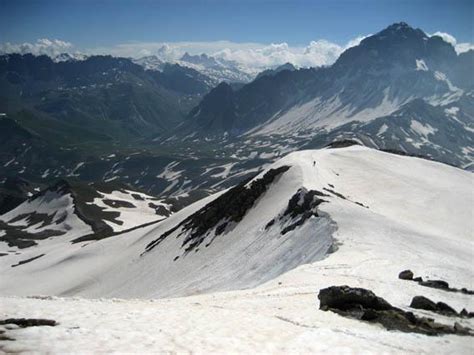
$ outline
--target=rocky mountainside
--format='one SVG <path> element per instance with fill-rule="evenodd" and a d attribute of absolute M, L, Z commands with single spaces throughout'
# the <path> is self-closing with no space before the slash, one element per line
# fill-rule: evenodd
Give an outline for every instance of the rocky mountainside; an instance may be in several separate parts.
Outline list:
<path fill-rule="evenodd" d="M 171 214 L 171 206 L 154 197 L 135 191 L 124 185 L 113 183 L 87 184 L 74 181 L 63 180 L 34 194 L 30 194 L 27 200 L 0 216 L 0 241 L 9 247 L 22 249 L 35 247 L 51 241 L 57 239 L 59 243 L 97 240 L 109 237 L 121 232 L 162 220 Z"/>
<path fill-rule="evenodd" d="M 38 120 L 45 120 L 40 116 L 46 116 L 48 128 L 65 131 L 76 129 L 81 132 L 81 140 L 98 140 L 97 134 L 113 139 L 147 137 L 170 130 L 183 119 L 184 114 L 212 87 L 210 78 L 194 70 L 176 65 L 165 65 L 162 72 L 147 71 L 127 58 L 116 58 L 109 56 L 91 56 L 84 60 L 70 60 L 55 62 L 47 56 L 9 54 L 0 56 L 0 112 L 6 113 L 10 117 L 20 120 L 23 112 L 38 116 Z M 41 129 L 26 122 L 19 122 L 26 128 Z"/>
<path fill-rule="evenodd" d="M 255 79 L 257 79 L 263 76 L 268 75 L 272 76 L 284 70 L 286 70 L 293 71 L 297 69 L 294 65 L 288 62 L 273 69 L 268 69 L 263 71 L 259 73 Z"/>
<path fill-rule="evenodd" d="M 474 116 L 472 103 L 474 92 L 472 77 L 469 73 L 474 71 L 474 50 L 457 55 L 452 45 L 435 36 L 428 36 L 422 30 L 412 28 L 404 23 L 392 25 L 380 32 L 361 41 L 360 45 L 347 49 L 331 67 L 314 69 L 285 70 L 273 75 L 262 76 L 239 89 L 223 84 L 212 90 L 189 114 L 188 121 L 180 126 L 180 131 L 184 133 L 195 132 L 208 137 L 225 134 L 236 136 L 258 136 L 279 135 L 281 140 L 301 136 L 317 136 L 316 140 L 328 144 L 334 136 L 344 134 L 356 136 L 371 146 L 402 150 L 414 154 L 426 155 L 460 166 L 468 166 L 472 160 Z M 382 144 L 373 131 L 374 126 L 387 128 Z M 396 123 L 391 119 L 403 113 L 404 128 L 392 129 Z M 445 132 L 446 125 L 450 126 L 449 132 Z M 421 126 L 429 129 L 415 129 Z M 441 151 L 434 154 L 439 146 Z"/>

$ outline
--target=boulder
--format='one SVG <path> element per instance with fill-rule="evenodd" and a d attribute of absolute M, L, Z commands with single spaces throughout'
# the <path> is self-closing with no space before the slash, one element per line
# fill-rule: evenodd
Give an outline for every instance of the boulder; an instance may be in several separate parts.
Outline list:
<path fill-rule="evenodd" d="M 410 270 L 405 270 L 401 272 L 400 271 L 398 278 L 404 280 L 412 280 L 414 276 L 413 272 Z"/>
<path fill-rule="evenodd" d="M 442 289 L 449 289 L 449 285 L 446 281 L 438 280 L 429 280 L 425 281 L 421 281 L 420 284 L 420 285 L 433 288 Z"/>
<path fill-rule="evenodd" d="M 437 311 L 437 307 L 436 303 L 427 298 L 423 296 L 415 296 L 412 300 L 410 306 L 411 308 L 428 310 L 431 311 Z"/>
<path fill-rule="evenodd" d="M 451 307 L 450 306 L 443 302 L 437 302 L 436 306 L 439 313 L 441 313 L 449 315 L 458 315 L 458 313 Z"/>
<path fill-rule="evenodd" d="M 451 307 L 443 302 L 438 302 L 436 303 L 429 299 L 423 296 L 415 296 L 412 300 L 410 307 L 417 309 L 422 309 L 426 310 L 445 315 L 452 316 L 463 315 L 458 313 Z"/>
<path fill-rule="evenodd" d="M 375 295 L 372 291 L 361 288 L 352 288 L 346 285 L 342 286 L 334 286 L 320 290 L 318 297 L 320 301 L 320 309 L 335 308 L 341 310 L 348 310 L 354 308 L 361 307 L 376 310 L 388 310 L 392 308 L 390 304 L 382 298 Z"/>

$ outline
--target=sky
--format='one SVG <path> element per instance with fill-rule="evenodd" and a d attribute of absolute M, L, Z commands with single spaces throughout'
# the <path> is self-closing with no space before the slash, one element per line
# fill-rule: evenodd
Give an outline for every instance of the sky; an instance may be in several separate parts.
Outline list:
<path fill-rule="evenodd" d="M 0 47 L 11 51 L 23 44 L 32 45 L 23 48 L 41 48 L 37 51 L 79 51 L 85 53 L 109 53 L 114 55 L 137 56 L 156 54 L 161 48 L 164 56 L 174 57 L 188 51 L 193 54 L 204 52 L 232 59 L 246 56 L 246 61 L 261 60 L 265 56 L 269 62 L 275 61 L 274 52 L 280 52 L 278 61 L 305 54 L 307 58 L 298 58 L 302 62 L 331 62 L 342 50 L 358 42 L 363 37 L 377 32 L 395 22 L 403 21 L 430 34 L 438 32 L 449 34 L 451 40 L 468 48 L 474 41 L 473 25 L 474 11 L 474 0 L 334 0 L 317 1 L 289 0 L 166 0 L 0 0 Z"/>

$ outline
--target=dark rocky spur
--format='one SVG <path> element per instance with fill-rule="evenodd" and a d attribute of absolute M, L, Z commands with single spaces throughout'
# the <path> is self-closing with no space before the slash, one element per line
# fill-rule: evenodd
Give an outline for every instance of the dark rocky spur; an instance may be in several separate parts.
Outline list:
<path fill-rule="evenodd" d="M 240 222 L 244 217 L 247 212 L 263 194 L 274 180 L 289 169 L 289 166 L 282 166 L 275 169 L 271 169 L 264 174 L 262 178 L 251 181 L 247 180 L 239 184 L 222 195 L 169 230 L 147 245 L 145 252 L 152 250 L 171 234 L 181 228 L 178 237 L 187 233 L 182 245 L 185 249 L 185 253 L 192 251 L 199 251 L 198 247 L 202 244 L 208 235 L 214 230 L 214 235 L 217 236 L 223 234 L 230 223 L 235 222 Z M 209 246 L 212 240 L 204 246 Z"/>
<path fill-rule="evenodd" d="M 452 326 L 442 324 L 435 322 L 432 318 L 421 317 L 417 316 L 411 312 L 407 312 L 393 306 L 384 299 L 375 295 L 372 291 L 361 288 L 355 288 L 346 285 L 342 286 L 334 286 L 320 290 L 318 297 L 320 301 L 320 309 L 324 311 L 332 311 L 342 316 L 372 323 L 376 323 L 381 325 L 388 330 L 393 330 L 410 333 L 416 333 L 434 336 L 447 334 L 468 335 L 474 335 L 470 329 L 456 323 Z"/>
<path fill-rule="evenodd" d="M 427 310 L 430 311 L 447 316 L 454 316 L 466 318 L 470 318 L 474 317 L 474 312 L 470 312 L 464 309 L 459 313 L 450 306 L 443 302 L 435 302 L 426 297 L 422 296 L 415 296 L 412 300 L 410 306 L 411 308 Z"/>
<path fill-rule="evenodd" d="M 414 273 L 410 270 L 405 270 L 399 273 L 399 279 L 411 281 L 415 281 L 422 286 L 439 289 L 450 292 L 458 292 L 471 295 L 474 295 L 474 290 L 470 290 L 466 288 L 454 288 L 449 286 L 449 283 L 443 280 L 423 280 L 423 278 L 419 276 L 414 278 Z"/>
<path fill-rule="evenodd" d="M 286 226 L 281 228 L 281 234 L 283 235 L 303 224 L 308 219 L 312 217 L 319 217 L 317 208 L 322 202 L 327 202 L 319 197 L 329 196 L 328 195 L 315 190 L 308 190 L 304 188 L 300 188 L 291 198 L 288 203 L 286 210 L 282 214 L 268 222 L 265 228 L 267 230 L 274 225 L 276 221 L 277 221 Z"/>

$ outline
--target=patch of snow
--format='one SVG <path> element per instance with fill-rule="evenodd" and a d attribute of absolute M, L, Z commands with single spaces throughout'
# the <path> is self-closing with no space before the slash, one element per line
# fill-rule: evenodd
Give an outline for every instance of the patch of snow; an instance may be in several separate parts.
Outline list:
<path fill-rule="evenodd" d="M 66 194 L 62 195 L 55 191 L 46 191 L 43 195 L 33 200 L 27 200 L 12 210 L 0 216 L 0 220 L 7 223 L 12 220 L 20 216 L 24 215 L 27 216 L 15 222 L 8 224 L 15 226 L 30 227 L 28 231 L 36 233 L 49 229 L 56 230 L 67 234 L 68 238 L 71 239 L 91 233 L 92 231 L 91 227 L 85 223 L 75 214 L 74 207 L 74 200 L 70 194 Z M 52 222 L 42 227 L 35 225 L 33 228 L 28 215 L 33 213 L 44 214 L 52 217 Z"/>
<path fill-rule="evenodd" d="M 178 160 L 173 162 L 169 163 L 165 168 L 163 172 L 156 176 L 159 178 L 162 178 L 168 180 L 166 181 L 171 181 L 176 179 L 180 177 L 184 171 L 185 170 L 175 171 L 172 169 L 177 166 L 179 164 Z"/>
<path fill-rule="evenodd" d="M 419 71 L 427 71 L 429 70 L 424 60 L 420 59 L 416 59 L 416 70 Z"/>
<path fill-rule="evenodd" d="M 425 137 L 426 138 L 431 134 L 435 134 L 438 130 L 427 124 L 424 125 L 418 121 L 414 120 L 412 120 L 410 126 L 411 130 L 420 135 Z"/>
<path fill-rule="evenodd" d="M 454 107 L 447 108 L 444 110 L 445 114 L 449 116 L 453 116 L 456 117 L 456 116 L 459 111 L 459 107 L 452 106 Z"/>
<path fill-rule="evenodd" d="M 388 128 L 388 126 L 384 123 L 380 128 L 377 134 L 377 136 L 379 136 L 386 132 Z"/>
<path fill-rule="evenodd" d="M 151 207 L 150 203 L 156 206 L 161 206 L 167 210 L 169 210 L 169 206 L 159 201 L 154 201 L 154 198 L 145 194 L 126 190 L 124 192 L 116 190 L 110 193 L 98 192 L 101 196 L 94 199 L 94 201 L 88 204 L 96 205 L 101 208 L 106 212 L 116 212 L 120 215 L 114 219 L 123 223 L 119 224 L 107 220 L 103 220 L 116 232 L 119 232 L 144 224 L 165 219 L 167 216 L 156 214 L 155 208 Z M 112 207 L 105 203 L 104 200 L 110 200 L 122 202 L 133 205 L 135 207 Z M 143 200 L 133 198 L 132 193 L 140 196 Z"/>
<path fill-rule="evenodd" d="M 211 177 L 215 178 L 219 178 L 224 179 L 228 177 L 233 167 L 236 163 L 231 163 L 221 166 L 215 168 L 218 168 L 223 169 L 223 171 L 219 173 L 211 175 Z"/>
<path fill-rule="evenodd" d="M 4 167 L 7 167 L 14 162 L 16 162 L 14 161 L 16 160 L 14 156 L 13 158 L 4 164 Z"/>

